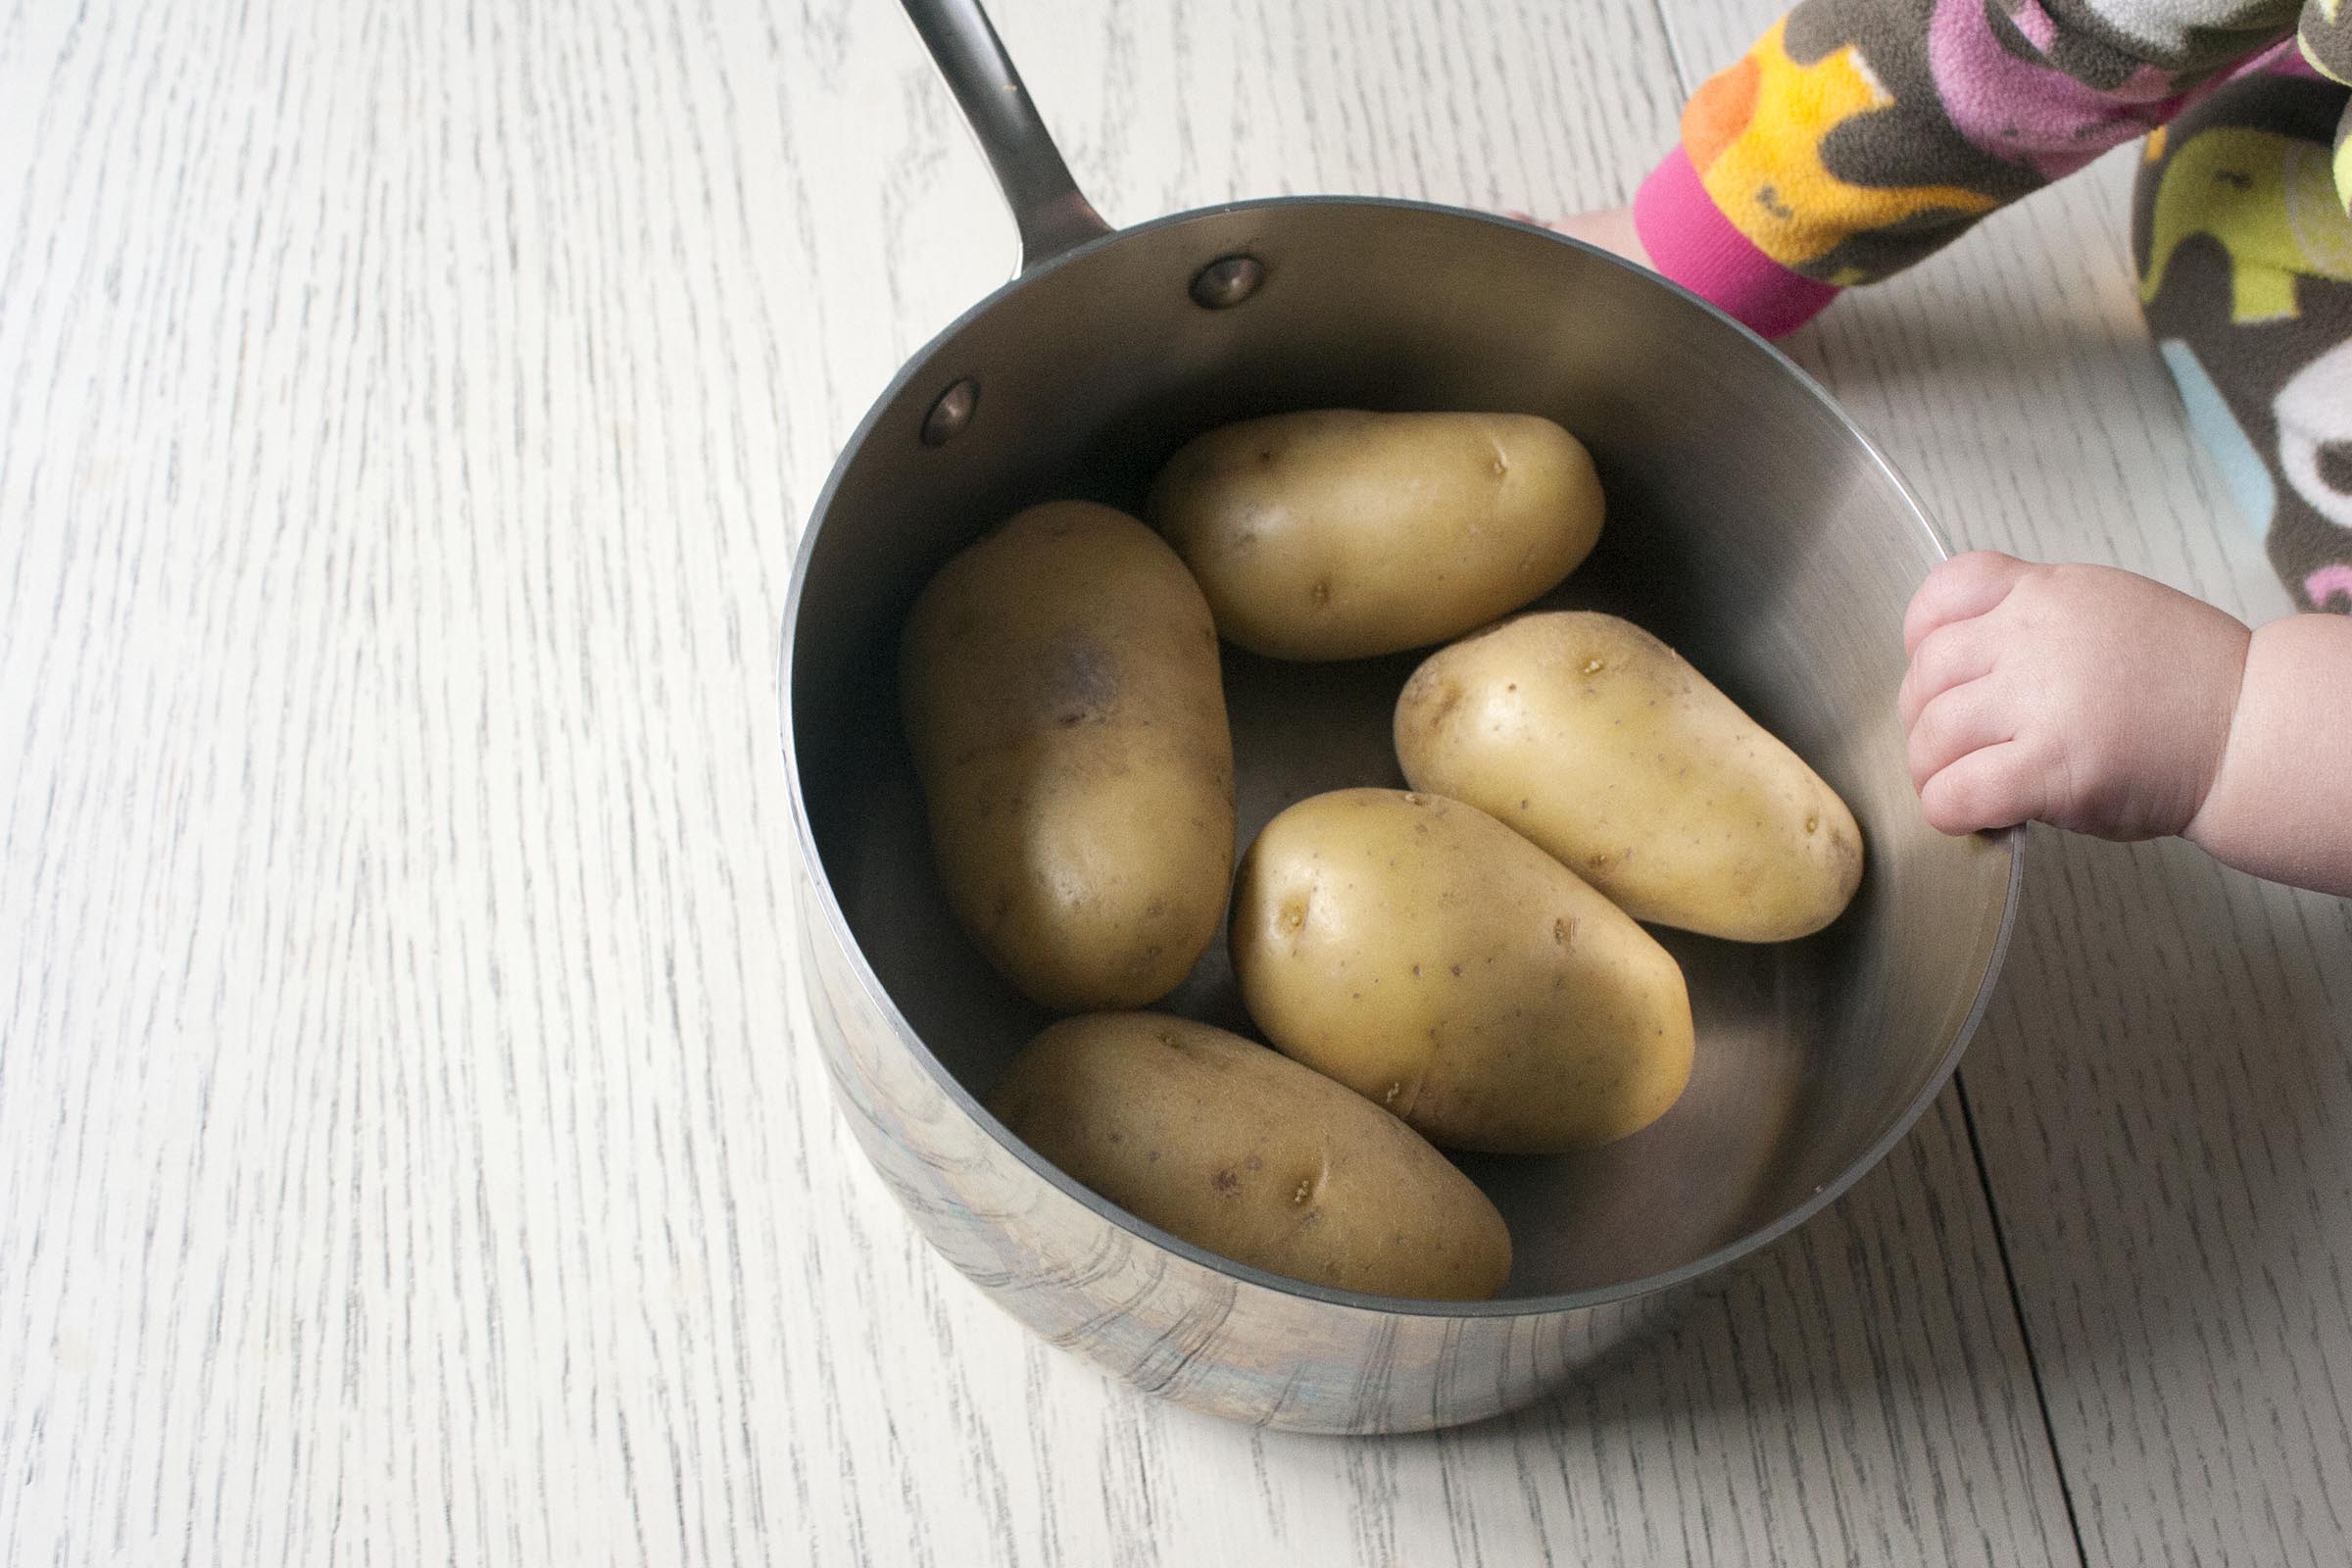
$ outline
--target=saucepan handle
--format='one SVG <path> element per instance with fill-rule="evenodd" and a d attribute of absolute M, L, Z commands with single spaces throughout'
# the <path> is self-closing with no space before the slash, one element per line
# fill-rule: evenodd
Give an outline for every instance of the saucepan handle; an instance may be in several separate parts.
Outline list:
<path fill-rule="evenodd" d="M 978 0 L 903 0 L 904 7 L 990 163 L 1019 230 L 1022 272 L 1110 230 L 1076 185 Z"/>

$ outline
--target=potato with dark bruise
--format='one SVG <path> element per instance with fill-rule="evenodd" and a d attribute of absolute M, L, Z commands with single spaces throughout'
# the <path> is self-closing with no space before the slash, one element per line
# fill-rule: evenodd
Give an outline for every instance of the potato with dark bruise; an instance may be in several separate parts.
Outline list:
<path fill-rule="evenodd" d="M 953 559 L 918 596 L 903 637 L 900 685 L 905 723 L 925 797 L 935 858 L 953 912 L 989 959 L 1034 1001 L 1062 1012 L 1140 1005 L 1173 990 L 1214 937 L 1229 887 L 1235 835 L 1232 755 L 1213 624 L 1200 590 L 1170 547 L 1133 517 L 1091 502 L 1054 502 L 1026 510 Z"/>

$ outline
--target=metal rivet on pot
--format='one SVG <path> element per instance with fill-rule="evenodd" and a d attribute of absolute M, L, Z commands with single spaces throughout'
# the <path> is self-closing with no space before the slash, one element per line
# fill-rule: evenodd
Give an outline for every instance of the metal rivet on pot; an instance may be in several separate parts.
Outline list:
<path fill-rule="evenodd" d="M 1262 283 L 1265 275 L 1263 265 L 1254 257 L 1237 253 L 1212 262 L 1198 273 L 1191 284 L 1190 293 L 1195 303 L 1205 309 L 1220 310 L 1236 306 L 1250 297 Z"/>
<path fill-rule="evenodd" d="M 920 438 L 926 446 L 939 447 L 958 434 L 970 423 L 979 396 L 979 386 L 975 378 L 964 377 L 948 386 L 932 404 L 920 426 Z"/>

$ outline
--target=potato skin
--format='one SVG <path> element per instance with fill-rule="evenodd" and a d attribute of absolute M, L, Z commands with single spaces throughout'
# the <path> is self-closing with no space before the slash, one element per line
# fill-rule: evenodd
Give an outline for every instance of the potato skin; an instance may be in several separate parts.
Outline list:
<path fill-rule="evenodd" d="M 1223 1030 L 1164 1014 L 1139 1012 L 1081 1016 L 1048 1027 L 1019 1054 L 988 1098 L 989 1107 L 1027 1143 L 1081 1183 L 1152 1224 L 1225 1256 L 1315 1284 L 1387 1296 L 1446 1299 L 1485 1299 L 1499 1291 L 1510 1270 L 1510 1239 L 1499 1213 L 1467 1178 L 1396 1117 L 1275 1053 Z"/>
<path fill-rule="evenodd" d="M 1201 594 L 1172 550 L 1134 517 L 1088 502 L 1054 502 L 1024 511 L 952 560 L 919 595 L 903 635 L 900 687 L 905 724 L 924 792 L 935 858 L 953 912 L 993 964 L 1034 1001 L 1061 1012 L 1139 1005 L 1173 990 L 1214 937 L 1230 883 L 1235 835 L 1232 755 L 1213 626 Z"/>
<path fill-rule="evenodd" d="M 1554 422 L 1535 416 L 1315 411 L 1249 420 L 1210 431 L 1179 450 L 1154 482 L 1146 514 L 1193 568 L 1226 640 L 1261 656 L 1315 661 L 1368 657 L 1444 641 L 1523 606 L 1559 584 L 1592 551 L 1602 525 L 1603 500 L 1592 463 L 1584 446 Z"/>
<path fill-rule="evenodd" d="M 1825 928 L 1848 906 L 1863 873 L 1863 838 L 1851 811 L 1824 780 L 1656 637 L 1616 616 L 1565 612 L 1523 615 L 1442 650 L 1424 662 L 1403 689 L 1394 716 L 1396 751 L 1410 784 L 1481 807 L 1543 847 L 1638 919 L 1742 942 L 1789 941 Z"/>
<path fill-rule="evenodd" d="M 1506 1152 L 1555 1152 L 1606 1144 L 1650 1124 L 1676 1102 L 1690 1077 L 1694 1038 L 1686 982 L 1676 961 L 1648 934 L 1554 859 L 1478 808 L 1432 795 L 1355 788 L 1309 798 L 1274 817 L 1244 857 L 1231 918 L 1231 953 L 1248 1011 L 1279 1050 L 1388 1107 L 1440 1147 Z"/>

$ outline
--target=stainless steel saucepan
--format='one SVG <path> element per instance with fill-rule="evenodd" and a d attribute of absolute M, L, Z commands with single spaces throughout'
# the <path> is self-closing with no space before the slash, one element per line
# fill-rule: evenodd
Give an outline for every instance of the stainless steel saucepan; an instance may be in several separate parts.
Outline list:
<path fill-rule="evenodd" d="M 1075 186 L 975 0 L 905 0 L 994 167 L 1022 237 L 1020 273 L 934 338 L 886 389 L 841 457 L 805 529 L 783 627 L 783 736 L 804 867 L 800 927 L 818 1039 L 850 1127 L 932 1244 L 1021 1322 L 1149 1392 L 1242 1420 L 1322 1432 L 1392 1432 L 1462 1423 L 1527 1403 L 1635 1341 L 1700 1280 L 1801 1224 L 1869 1170 L 1931 1102 L 1980 1017 L 2006 937 L 2019 870 L 2014 837 L 1946 840 L 1922 823 L 1894 712 L 1904 603 L 1944 547 L 1900 479 L 1819 387 L 1762 341 L 1694 297 L 1600 252 L 1495 217 L 1400 201 L 1308 198 L 1242 202 L 1109 231 Z M 1662 1122 L 1621 1144 L 1578 1157 L 1475 1159 L 1466 1166 L 1509 1220 L 1517 1265 L 1499 1299 L 1441 1305 L 1326 1291 L 1228 1261 L 1148 1226 L 1059 1174 L 982 1108 L 979 1097 L 1044 1018 L 990 971 L 954 926 L 935 879 L 893 686 L 896 638 L 912 595 L 951 554 L 1026 503 L 1080 496 L 1135 509 L 1155 468 L 1192 434 L 1239 416 L 1320 407 L 1538 412 L 1578 433 L 1595 454 L 1610 505 L 1601 548 L 1554 599 L 1622 612 L 1668 640 L 1831 780 L 1862 819 L 1872 858 L 1858 902 L 1831 931 L 1797 946 L 1750 948 L 1667 935 L 1690 981 L 1700 1049 L 1689 1093 Z M 1243 843 L 1283 805 L 1327 787 L 1401 783 L 1390 743 L 1390 708 L 1414 659 L 1288 666 L 1227 655 Z M 1220 942 L 1169 1006 L 1248 1033 Z"/>

